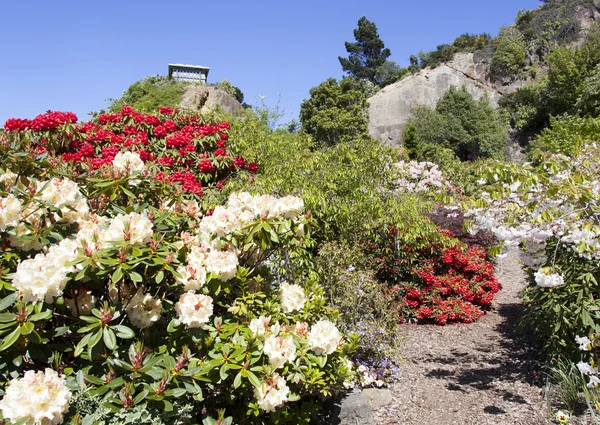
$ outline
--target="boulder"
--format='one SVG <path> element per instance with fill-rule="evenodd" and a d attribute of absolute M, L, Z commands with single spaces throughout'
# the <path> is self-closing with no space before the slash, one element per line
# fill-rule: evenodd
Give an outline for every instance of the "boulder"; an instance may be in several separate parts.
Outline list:
<path fill-rule="evenodd" d="M 362 395 L 367 401 L 371 407 L 371 408 L 376 409 L 389 405 L 393 403 L 393 399 L 391 390 L 384 388 L 367 388 L 362 391 Z"/>
<path fill-rule="evenodd" d="M 218 107 L 229 113 L 235 113 L 242 110 L 241 104 L 232 96 L 226 92 L 215 87 L 204 84 L 190 84 L 185 87 L 185 91 L 180 106 L 184 109 L 189 109 L 203 113 L 214 110 Z"/>
<path fill-rule="evenodd" d="M 352 393 L 344 398 L 341 402 L 334 407 L 333 413 L 331 419 L 331 425 L 375 425 L 375 422 L 372 410 L 366 398 L 360 393 Z"/>

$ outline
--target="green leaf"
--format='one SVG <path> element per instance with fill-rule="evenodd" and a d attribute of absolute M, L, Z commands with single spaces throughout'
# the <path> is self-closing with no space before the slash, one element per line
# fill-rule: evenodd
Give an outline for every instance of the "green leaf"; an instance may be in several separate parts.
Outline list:
<path fill-rule="evenodd" d="M 130 271 L 132 272 L 128 272 L 128 274 L 130 278 L 133 282 L 141 282 L 143 281 L 143 277 L 138 273 L 134 271 Z"/>
<path fill-rule="evenodd" d="M 122 279 L 123 275 L 122 268 L 119 266 L 114 272 L 112 275 L 111 279 L 113 283 L 117 283 Z"/>
<path fill-rule="evenodd" d="M 103 331 L 103 340 L 105 345 L 108 349 L 112 351 L 115 350 L 116 346 L 116 336 L 113 330 L 108 327 L 105 327 Z"/>
<path fill-rule="evenodd" d="M 122 325 L 117 325 L 112 327 L 116 332 L 117 330 L 116 336 L 123 339 L 131 339 L 135 337 L 135 332 L 130 328 L 126 326 Z"/>
<path fill-rule="evenodd" d="M 34 323 L 30 322 L 24 322 L 20 328 L 21 330 L 21 335 L 28 335 L 33 331 L 35 327 Z"/>
<path fill-rule="evenodd" d="M 102 337 L 103 333 L 103 331 L 104 330 L 100 329 L 95 333 L 89 335 L 92 335 L 89 340 L 87 345 L 88 347 L 88 349 L 90 349 L 96 346 Z"/>
<path fill-rule="evenodd" d="M 243 373 L 239 372 L 234 379 L 234 380 L 233 384 L 235 389 L 236 389 L 241 385 L 242 381 L 242 374 Z"/>
<path fill-rule="evenodd" d="M 147 390 L 143 390 L 135 397 L 133 401 L 135 405 L 139 404 L 143 400 L 144 400 L 149 393 L 149 391 Z M 185 393 L 185 390 L 184 391 Z"/>
<path fill-rule="evenodd" d="M 260 380 L 259 379 L 253 372 L 249 371 L 247 371 L 247 376 L 250 382 L 254 387 L 259 388 L 260 388 L 261 384 Z"/>
<path fill-rule="evenodd" d="M 50 310 L 46 310 L 46 311 L 38 313 L 33 315 L 28 318 L 29 321 L 33 322 L 41 320 L 46 320 L 51 318 L 53 312 Z"/>
<path fill-rule="evenodd" d="M 4 310 L 13 305 L 15 301 L 18 297 L 18 292 L 15 292 L 11 294 L 0 300 L 0 310 Z"/>
<path fill-rule="evenodd" d="M 19 338 L 21 334 L 21 330 L 19 326 L 8 335 L 8 336 L 3 339 L 1 344 L 0 345 L 0 351 L 3 351 L 13 345 Z"/>
<path fill-rule="evenodd" d="M 76 347 L 74 354 L 75 357 L 77 357 L 82 353 L 86 346 L 92 335 L 91 333 L 88 333 L 80 340 Z"/>
<path fill-rule="evenodd" d="M 164 275 L 164 271 L 160 270 L 156 275 L 155 277 L 155 281 L 158 285 L 159 284 L 163 281 Z"/>

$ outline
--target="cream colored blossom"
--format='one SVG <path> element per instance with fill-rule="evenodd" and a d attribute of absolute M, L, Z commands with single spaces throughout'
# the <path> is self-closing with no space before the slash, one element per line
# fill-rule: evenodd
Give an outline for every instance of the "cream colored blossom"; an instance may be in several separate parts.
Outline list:
<path fill-rule="evenodd" d="M 249 325 L 250 329 L 256 337 L 262 340 L 269 334 L 276 336 L 279 334 L 280 329 L 280 325 L 277 321 L 273 325 L 269 326 L 271 321 L 271 316 L 266 317 L 261 315 L 257 318 L 252 319 Z"/>
<path fill-rule="evenodd" d="M 314 351 L 318 355 L 328 355 L 333 353 L 339 345 L 341 336 L 335 324 L 327 320 L 320 320 L 312 326 L 308 338 L 308 342 L 310 349 Z"/>
<path fill-rule="evenodd" d="M 100 236 L 104 241 L 116 243 L 125 242 L 132 245 L 141 244 L 147 244 L 152 239 L 153 231 L 153 224 L 145 214 L 131 213 L 127 215 L 119 214 L 113 218 L 107 230 Z"/>
<path fill-rule="evenodd" d="M 159 320 L 162 312 L 162 305 L 160 300 L 154 298 L 148 293 L 144 294 L 142 288 L 140 287 L 127 305 L 126 309 L 129 319 L 133 325 L 140 329 L 144 329 L 149 327 Z"/>
<path fill-rule="evenodd" d="M 237 274 L 238 259 L 237 255 L 231 251 L 209 251 L 205 259 L 206 271 L 209 273 L 214 273 L 218 275 L 219 280 L 224 281 L 232 279 Z"/>
<path fill-rule="evenodd" d="M 34 258 L 30 259 L 24 260 L 18 265 L 12 281 L 13 286 L 18 290 L 20 295 L 25 302 L 33 302 L 44 301 L 47 303 L 52 303 L 54 298 L 62 295 L 64 289 L 68 281 L 67 277 L 68 269 L 61 264 L 50 257 L 50 258 L 43 254 L 37 254 Z"/>
<path fill-rule="evenodd" d="M 14 195 L 10 194 L 4 198 L 0 198 L 0 231 L 3 232 L 9 227 L 15 227 L 18 225 L 21 218 L 21 204 L 19 200 Z"/>
<path fill-rule="evenodd" d="M 273 374 L 273 376 L 266 382 L 261 383 L 260 387 L 254 388 L 254 394 L 260 408 L 266 412 L 275 412 L 276 409 L 288 401 L 289 388 L 287 386 L 284 378 L 277 374 Z"/>
<path fill-rule="evenodd" d="M 141 159 L 138 153 L 132 152 L 119 152 L 115 157 L 112 162 L 114 170 L 122 176 L 129 176 L 143 172 L 145 168 L 144 163 Z M 140 183 L 140 179 L 132 179 L 128 182 L 133 185 L 136 185 Z"/>
<path fill-rule="evenodd" d="M 205 284 L 206 280 L 206 269 L 202 266 L 192 266 L 190 263 L 186 266 L 178 266 L 177 271 L 182 277 L 176 277 L 176 281 L 183 286 L 185 291 L 196 291 L 200 289 Z"/>
<path fill-rule="evenodd" d="M 274 368 L 277 369 L 281 367 L 287 362 L 292 362 L 296 357 L 296 348 L 292 337 L 270 336 L 265 341 L 263 351 L 268 356 L 270 365 Z"/>
<path fill-rule="evenodd" d="M 213 313 L 213 301 L 211 297 L 205 295 L 189 292 L 182 295 L 179 300 L 175 305 L 175 310 L 181 322 L 191 328 L 199 327 L 208 322 Z"/>
<path fill-rule="evenodd" d="M 289 313 L 298 310 L 302 309 L 307 299 L 302 288 L 296 284 L 288 284 L 287 282 L 283 282 L 281 285 L 280 299 L 282 308 L 284 312 Z"/>
<path fill-rule="evenodd" d="M 66 385 L 63 377 L 52 369 L 46 368 L 44 372 L 27 371 L 22 379 L 14 379 L 10 381 L 3 398 L 0 402 L 0 409 L 4 418 L 8 419 L 13 423 L 24 421 L 24 425 L 55 425 L 63 423 L 63 414 L 68 410 L 71 394 Z"/>

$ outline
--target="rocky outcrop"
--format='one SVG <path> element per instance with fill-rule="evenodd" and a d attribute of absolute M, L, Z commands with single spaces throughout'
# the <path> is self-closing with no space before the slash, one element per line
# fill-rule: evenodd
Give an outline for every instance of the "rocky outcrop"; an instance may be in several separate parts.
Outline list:
<path fill-rule="evenodd" d="M 457 53 L 452 61 L 440 65 L 432 69 L 428 68 L 384 88 L 369 99 L 370 108 L 369 131 L 372 137 L 387 143 L 395 145 L 400 144 L 403 128 L 409 119 L 412 107 L 416 105 L 424 105 L 434 108 L 443 95 L 453 86 L 460 88 L 464 86 L 477 100 L 487 95 L 491 105 L 496 106 L 502 94 L 510 90 L 516 90 L 515 86 L 498 88 L 489 84 L 486 80 L 488 66 L 486 61 L 475 61 L 472 53 Z"/>
<path fill-rule="evenodd" d="M 215 87 L 204 84 L 190 84 L 185 87 L 185 91 L 181 102 L 180 107 L 184 109 L 189 109 L 203 113 L 220 108 L 229 113 L 235 113 L 241 111 L 242 107 L 240 103 L 232 96 L 226 92 Z"/>

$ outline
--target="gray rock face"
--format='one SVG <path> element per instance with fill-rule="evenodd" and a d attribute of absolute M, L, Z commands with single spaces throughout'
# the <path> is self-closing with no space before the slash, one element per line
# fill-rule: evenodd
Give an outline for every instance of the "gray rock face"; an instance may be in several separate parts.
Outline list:
<path fill-rule="evenodd" d="M 219 107 L 230 113 L 236 113 L 242 109 L 241 104 L 232 96 L 223 90 L 204 84 L 191 84 L 186 87 L 180 106 L 185 109 L 190 109 L 204 113 L 215 109 Z"/>
<path fill-rule="evenodd" d="M 424 105 L 434 108 L 443 95 L 453 86 L 460 88 L 464 86 L 475 99 L 479 99 L 487 95 L 491 105 L 496 106 L 502 94 L 507 91 L 498 89 L 486 83 L 487 66 L 485 62 L 475 62 L 472 53 L 460 53 L 455 55 L 454 59 L 433 69 L 428 68 L 384 88 L 369 99 L 369 130 L 371 137 L 393 145 L 398 145 L 401 141 L 402 131 L 410 116 L 411 108 L 416 105 Z"/>
<path fill-rule="evenodd" d="M 366 398 L 360 393 L 353 393 L 343 399 L 339 406 L 335 406 L 331 422 L 332 425 L 375 425 L 375 422 L 372 410 Z"/>

